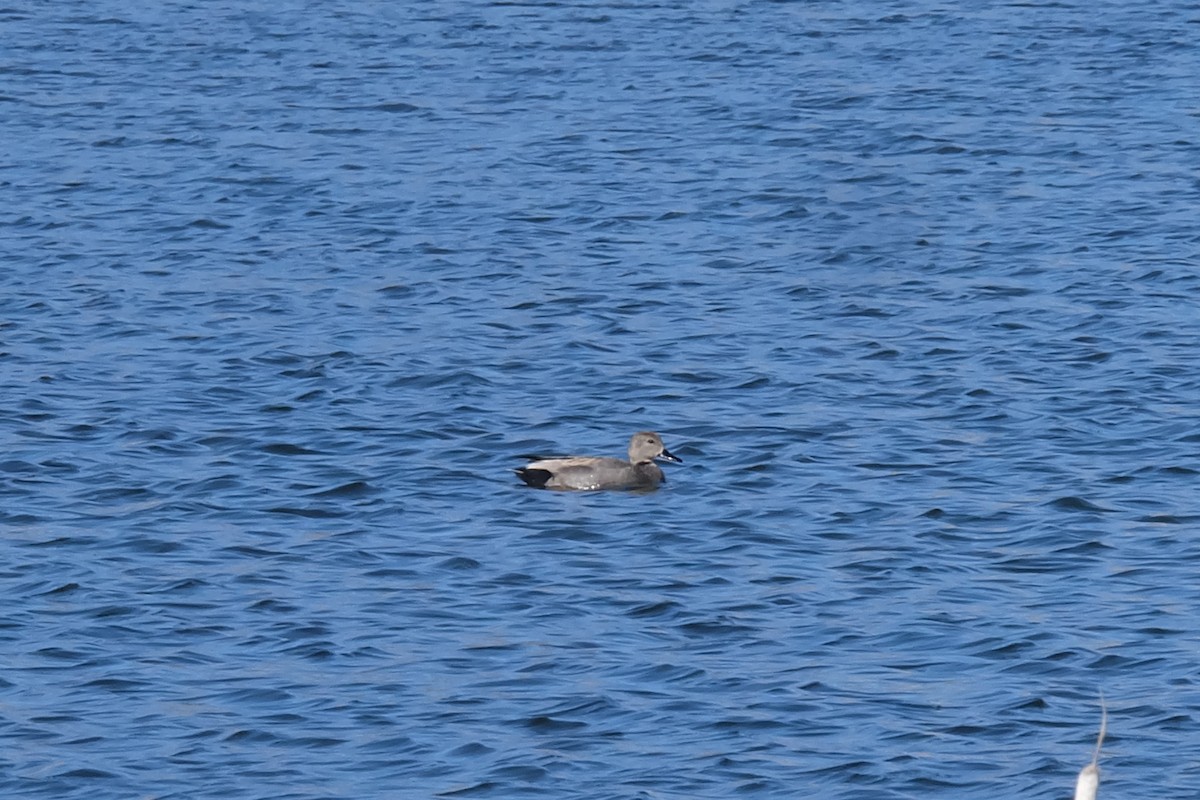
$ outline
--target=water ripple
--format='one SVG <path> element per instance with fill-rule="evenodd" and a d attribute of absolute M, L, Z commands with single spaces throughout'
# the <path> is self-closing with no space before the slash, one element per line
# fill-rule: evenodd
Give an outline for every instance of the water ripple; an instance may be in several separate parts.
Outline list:
<path fill-rule="evenodd" d="M 1200 470 L 1196 413 L 1195 54 L 1184 4 L 947 8 L 926 4 L 857 9 L 805 4 L 595 5 L 441 3 L 434 7 L 249 8 L 221 1 L 203 8 L 12 4 L 1 12 L 12 46 L 4 76 L 0 354 L 3 642 L 0 787 L 5 797 L 565 797 L 1064 797 L 1095 742 L 1100 689 L 1110 712 L 1101 792 L 1194 799 L 1200 773 L 1176 752 L 1196 728 L 1194 482 Z M 527 490 L 510 474 L 523 452 L 620 452 L 631 431 L 655 428 L 684 460 L 652 494 L 564 494 Z"/>

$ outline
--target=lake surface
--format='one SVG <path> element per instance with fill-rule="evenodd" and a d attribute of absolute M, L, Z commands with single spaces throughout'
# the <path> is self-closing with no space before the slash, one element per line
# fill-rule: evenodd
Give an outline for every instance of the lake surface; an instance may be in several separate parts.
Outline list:
<path fill-rule="evenodd" d="M 14 1 L 0 9 L 0 464 L 0 794 L 7 798 L 514 798 L 676 800 L 703 798 L 1067 798 L 1096 741 L 1102 691 L 1109 711 L 1100 796 L 1192 800 L 1200 795 L 1200 11 L 1194 3 L 679 2 L 127 3 Z M 630 433 L 649 428 L 683 459 L 657 493 L 568 493 L 528 490 L 510 473 L 528 453 L 622 454 Z"/>

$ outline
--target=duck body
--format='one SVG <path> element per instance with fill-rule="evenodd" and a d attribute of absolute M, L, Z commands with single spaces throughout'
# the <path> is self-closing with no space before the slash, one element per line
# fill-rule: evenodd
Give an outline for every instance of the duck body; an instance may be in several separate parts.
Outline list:
<path fill-rule="evenodd" d="M 631 437 L 628 460 L 597 456 L 573 456 L 536 459 L 514 472 L 530 487 L 569 491 L 620 490 L 654 489 L 666 480 L 660 467 L 654 462 L 657 458 L 682 464 L 682 460 L 668 451 L 657 434 L 652 432 L 640 432 Z"/>

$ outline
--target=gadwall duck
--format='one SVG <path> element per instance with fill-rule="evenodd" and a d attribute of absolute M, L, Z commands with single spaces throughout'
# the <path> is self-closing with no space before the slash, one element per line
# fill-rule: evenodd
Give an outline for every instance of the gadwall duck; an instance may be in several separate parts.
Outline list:
<path fill-rule="evenodd" d="M 586 491 L 608 489 L 653 489 L 666 480 L 662 470 L 653 461 L 657 458 L 679 463 L 683 460 L 668 452 L 657 432 L 639 432 L 632 436 L 629 443 L 627 461 L 612 457 L 582 456 L 539 458 L 514 472 L 529 486 L 548 489 Z"/>

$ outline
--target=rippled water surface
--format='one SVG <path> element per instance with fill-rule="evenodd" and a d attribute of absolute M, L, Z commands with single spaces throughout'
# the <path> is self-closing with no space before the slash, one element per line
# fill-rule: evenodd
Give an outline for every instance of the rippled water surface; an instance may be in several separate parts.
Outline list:
<path fill-rule="evenodd" d="M 1110 712 L 1101 797 L 1200 797 L 1200 308 L 1200 13 L 1194 3 L 672 2 L 15 3 L 0 8 L 0 576 L 0 794 L 8 798 L 725 798 L 1066 798 L 1097 737 L 1102 690 Z M 657 493 L 557 493 L 525 489 L 510 472 L 526 453 L 621 453 L 631 432 L 653 428 L 682 459 Z"/>

